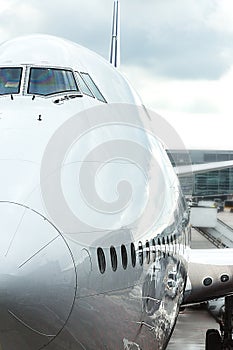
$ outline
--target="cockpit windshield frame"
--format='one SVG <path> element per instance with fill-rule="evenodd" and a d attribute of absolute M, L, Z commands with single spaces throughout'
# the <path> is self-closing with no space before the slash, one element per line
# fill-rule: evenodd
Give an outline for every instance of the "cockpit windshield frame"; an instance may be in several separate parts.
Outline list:
<path fill-rule="evenodd" d="M 27 90 L 27 94 L 32 95 L 38 95 L 44 97 L 46 97 L 63 93 L 73 93 L 81 94 L 77 83 L 75 77 L 73 69 L 60 68 L 46 67 L 30 66 L 29 69 L 29 74 Z"/>
<path fill-rule="evenodd" d="M 0 69 L 0 96 L 9 95 L 19 94 L 20 93 L 22 78 L 23 68 L 19 66 L 15 67 L 11 66 L 1 66 Z M 2 74 L 3 71 L 5 71 L 5 74 Z"/>

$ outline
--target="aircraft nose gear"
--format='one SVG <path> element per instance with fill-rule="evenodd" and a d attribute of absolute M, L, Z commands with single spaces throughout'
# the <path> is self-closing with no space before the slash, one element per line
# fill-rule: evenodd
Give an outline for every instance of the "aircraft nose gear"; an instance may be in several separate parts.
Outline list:
<path fill-rule="evenodd" d="M 224 314 L 223 321 L 220 325 L 221 335 L 220 335 L 219 331 L 215 329 L 211 329 L 207 330 L 206 335 L 206 345 L 205 349 L 208 350 L 233 350 L 233 344 L 232 333 L 233 325 L 232 327 L 233 307 L 233 296 L 228 296 L 226 297 L 225 298 L 225 312 Z"/>

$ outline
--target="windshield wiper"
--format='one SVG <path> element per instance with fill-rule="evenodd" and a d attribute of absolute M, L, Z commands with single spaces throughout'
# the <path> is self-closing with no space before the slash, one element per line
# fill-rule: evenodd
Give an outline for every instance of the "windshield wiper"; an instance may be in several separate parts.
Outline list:
<path fill-rule="evenodd" d="M 53 100 L 53 103 L 58 104 L 64 101 L 65 101 L 76 98 L 82 97 L 84 96 L 80 93 L 75 93 L 77 94 L 72 94 L 63 96 L 60 98 L 55 99 L 57 100 Z"/>

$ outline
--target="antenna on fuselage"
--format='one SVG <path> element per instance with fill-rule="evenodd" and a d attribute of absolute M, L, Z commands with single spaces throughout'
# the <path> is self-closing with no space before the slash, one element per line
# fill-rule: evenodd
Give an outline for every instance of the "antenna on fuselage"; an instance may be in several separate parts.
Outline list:
<path fill-rule="evenodd" d="M 114 65 L 114 67 L 119 67 L 120 65 L 120 1 L 118 0 L 114 0 L 113 13 L 112 32 L 110 50 L 110 63 Z"/>

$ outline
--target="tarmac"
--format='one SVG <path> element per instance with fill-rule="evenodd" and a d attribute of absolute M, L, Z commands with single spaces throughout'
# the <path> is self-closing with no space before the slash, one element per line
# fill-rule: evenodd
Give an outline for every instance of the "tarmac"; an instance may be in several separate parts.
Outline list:
<path fill-rule="evenodd" d="M 205 350 L 205 338 L 206 330 L 210 328 L 215 328 L 219 329 L 218 325 L 215 320 L 208 312 L 208 311 L 202 308 L 199 309 L 187 308 L 179 314 L 178 320 L 173 334 L 167 347 L 167 350 L 183 350 L 181 349 L 190 350 Z"/>
<path fill-rule="evenodd" d="M 167 350 L 205 350 L 205 336 L 207 329 L 212 328 L 220 329 L 217 322 L 205 308 L 204 306 L 200 306 L 195 308 L 187 308 L 182 312 L 180 312 L 173 334 L 167 347 Z M 209 241 L 205 238 L 198 232 L 192 229 L 192 237 L 191 248 L 196 249 L 216 249 L 216 247 Z M 228 225 L 233 228 L 233 213 L 227 212 L 218 213 L 218 217 Z"/>
<path fill-rule="evenodd" d="M 233 228 L 233 212 L 229 212 L 231 211 L 225 209 L 225 211 L 221 212 L 218 213 L 217 216 L 219 219 L 223 221 L 232 228 Z"/>

